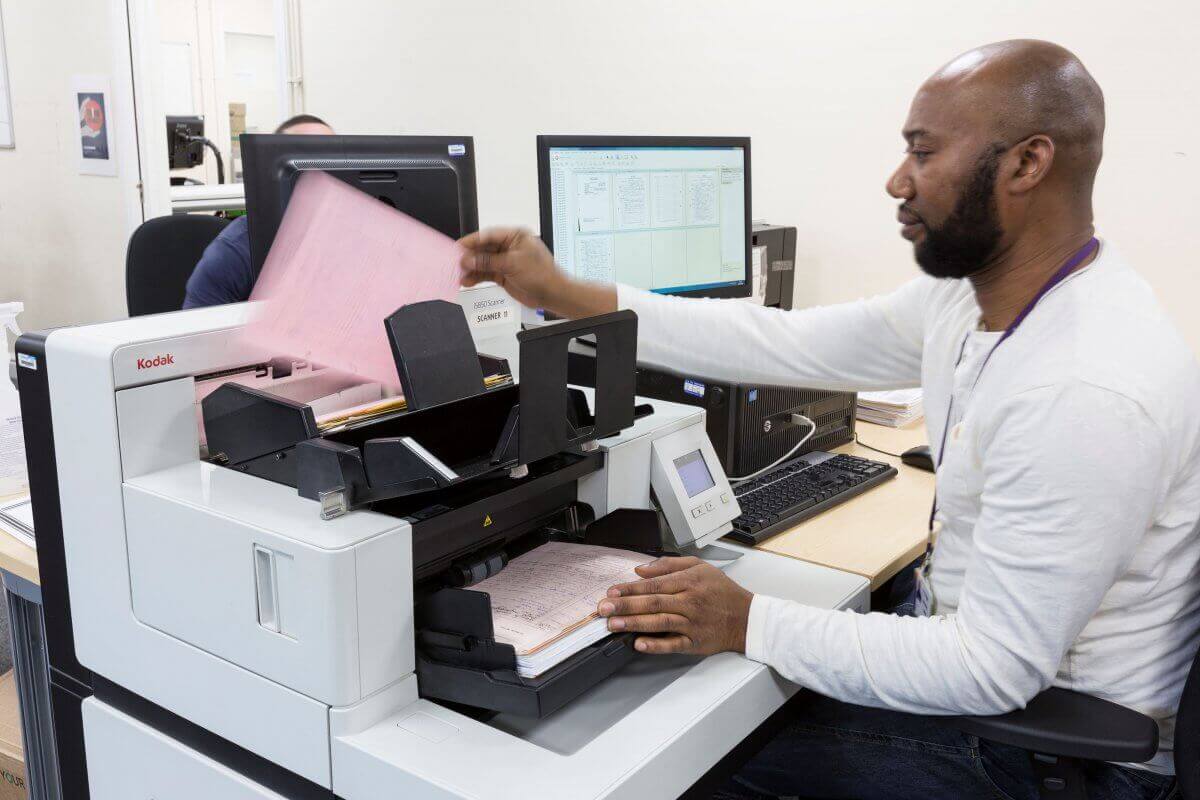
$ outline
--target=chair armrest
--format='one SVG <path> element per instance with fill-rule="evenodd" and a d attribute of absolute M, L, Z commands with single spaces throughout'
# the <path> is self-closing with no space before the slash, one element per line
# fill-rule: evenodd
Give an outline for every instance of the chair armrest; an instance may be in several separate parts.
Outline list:
<path fill-rule="evenodd" d="M 1093 696 L 1052 687 L 1033 698 L 1024 709 L 994 716 L 949 717 L 944 720 L 945 724 L 983 739 L 1047 755 L 1091 760 L 1140 763 L 1148 760 L 1158 751 L 1158 725 L 1153 719 L 1133 710 Z"/>

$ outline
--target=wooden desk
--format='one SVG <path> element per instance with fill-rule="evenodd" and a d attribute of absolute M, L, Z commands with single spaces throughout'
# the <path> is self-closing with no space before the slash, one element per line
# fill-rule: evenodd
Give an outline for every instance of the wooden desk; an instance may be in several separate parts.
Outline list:
<path fill-rule="evenodd" d="M 40 585 L 40 578 L 36 550 L 21 542 L 0 528 L 0 569 L 25 579 L 36 585 Z"/>
<path fill-rule="evenodd" d="M 893 464 L 900 472 L 895 478 L 758 545 L 759 549 L 862 575 L 870 581 L 872 590 L 876 589 L 923 552 L 927 544 L 928 522 L 934 488 L 934 474 L 901 464 L 900 460 L 851 443 L 833 451 Z M 923 420 L 898 430 L 858 420 L 857 425 L 860 442 L 897 454 L 927 441 Z"/>

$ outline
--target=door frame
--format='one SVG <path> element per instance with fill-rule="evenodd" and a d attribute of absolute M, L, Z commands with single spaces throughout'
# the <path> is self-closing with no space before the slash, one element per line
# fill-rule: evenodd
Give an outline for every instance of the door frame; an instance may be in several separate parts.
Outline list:
<path fill-rule="evenodd" d="M 109 0 L 114 17 L 128 38 L 128 49 L 123 60 L 127 68 L 119 81 L 134 109 L 134 140 L 127 143 L 133 163 L 138 165 L 137 197 L 140 208 L 140 221 L 173 213 L 169 182 L 168 153 L 161 76 L 162 65 L 157 0 Z M 296 0 L 273 0 L 280 106 L 289 115 L 302 112 L 303 102 L 299 52 L 299 8 Z M 228 120 L 215 120 L 212 133 L 228 136 Z M 227 182 L 232 174 L 232 165 L 228 165 Z"/>

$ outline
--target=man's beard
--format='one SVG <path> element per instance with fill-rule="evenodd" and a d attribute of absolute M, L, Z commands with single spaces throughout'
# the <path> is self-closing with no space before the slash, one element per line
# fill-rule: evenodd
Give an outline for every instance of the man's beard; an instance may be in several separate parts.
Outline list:
<path fill-rule="evenodd" d="M 925 238 L 915 246 L 914 253 L 916 261 L 924 272 L 936 278 L 965 278 L 981 270 L 994 253 L 1002 235 L 995 198 L 995 186 L 1000 154 L 990 147 L 980 158 L 974 171 L 963 190 L 951 214 L 939 228 L 934 228 L 925 223 Z"/>

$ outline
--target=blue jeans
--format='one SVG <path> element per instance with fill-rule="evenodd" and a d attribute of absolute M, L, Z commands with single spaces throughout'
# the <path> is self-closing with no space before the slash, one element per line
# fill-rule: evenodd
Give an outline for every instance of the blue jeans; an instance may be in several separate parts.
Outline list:
<path fill-rule="evenodd" d="M 1037 800 L 1037 785 L 1026 751 L 981 740 L 944 725 L 934 718 L 850 705 L 811 693 L 800 700 L 797 718 L 741 769 L 728 785 L 714 795 L 714 800 L 762 800 L 780 797 L 861 800 Z M 1086 784 L 1089 800 L 1168 800 L 1179 797 L 1173 778 L 1103 763 L 1087 764 Z"/>

